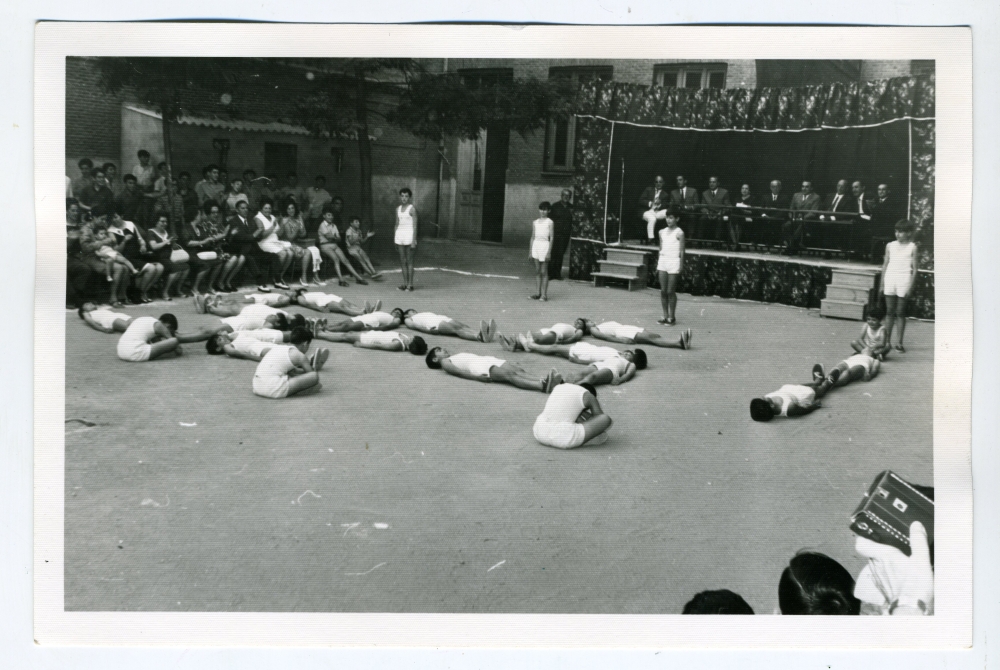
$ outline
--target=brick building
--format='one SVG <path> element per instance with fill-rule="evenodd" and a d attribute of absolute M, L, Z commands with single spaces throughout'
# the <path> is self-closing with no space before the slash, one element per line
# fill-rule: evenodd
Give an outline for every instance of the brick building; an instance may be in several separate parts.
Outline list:
<path fill-rule="evenodd" d="M 523 137 L 502 127 L 486 128 L 475 141 L 448 139 L 439 146 L 380 121 L 371 123 L 376 240 L 384 244 L 390 239 L 397 191 L 409 185 L 421 217 L 421 236 L 469 239 L 515 245 L 526 244 L 540 200 L 558 200 L 560 191 L 571 184 L 575 122 L 571 120 L 549 123 L 545 130 Z M 257 83 L 235 100 L 225 92 L 187 92 L 186 109 L 196 109 L 171 127 L 174 172 L 189 171 L 197 182 L 204 164 L 217 163 L 227 167 L 231 176 L 251 167 L 259 174 L 299 173 L 299 183 L 309 186 L 317 173 L 326 176 L 328 190 L 344 197 L 347 211 L 360 211 L 359 153 L 356 140 L 349 135 L 322 138 L 293 123 L 293 100 L 309 88 L 309 67 L 300 63 L 255 61 Z M 564 77 L 580 83 L 594 78 L 644 84 L 696 88 L 752 88 L 878 79 L 932 71 L 933 61 L 796 61 L 730 60 L 726 61 L 571 59 L 436 59 L 423 62 L 430 71 L 459 72 L 470 86 L 497 77 Z M 99 90 L 94 62 L 84 58 L 67 58 L 66 175 L 77 177 L 76 162 L 83 157 L 116 163 L 122 172 L 131 170 L 139 148 L 149 149 L 155 162 L 163 158 L 163 142 L 159 117 L 127 94 L 112 97 Z"/>

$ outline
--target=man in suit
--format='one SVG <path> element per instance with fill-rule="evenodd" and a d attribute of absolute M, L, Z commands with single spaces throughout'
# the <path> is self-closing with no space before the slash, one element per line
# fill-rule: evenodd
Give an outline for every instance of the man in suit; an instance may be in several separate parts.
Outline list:
<path fill-rule="evenodd" d="M 843 249 L 848 240 L 847 227 L 838 224 L 826 223 L 815 227 L 818 231 L 818 245 L 827 248 L 839 248 Z M 836 191 L 827 196 L 821 209 L 830 212 L 855 212 L 854 203 L 848 191 L 848 182 L 842 179 L 837 182 Z M 832 222 L 843 221 L 851 222 L 854 217 L 840 217 L 823 214 L 819 216 L 819 220 Z"/>
<path fill-rule="evenodd" d="M 794 194 L 789 207 L 792 211 L 790 220 L 785 222 L 782 228 L 782 235 L 785 246 L 784 253 L 789 254 L 798 254 L 801 248 L 805 230 L 805 222 L 815 220 L 817 216 L 814 212 L 818 211 L 820 207 L 820 196 L 812 191 L 812 182 L 803 180 L 801 191 Z"/>
<path fill-rule="evenodd" d="M 548 264 L 549 280 L 562 280 L 562 266 L 565 253 L 568 246 L 572 230 L 573 214 L 573 206 L 571 201 L 572 193 L 571 189 L 563 189 L 561 193 L 561 199 L 552 206 L 549 213 L 549 217 L 553 222 L 554 226 L 553 239 L 550 252 L 551 256 Z"/>
<path fill-rule="evenodd" d="M 275 254 L 266 254 L 261 251 L 257 243 L 262 233 L 257 231 L 257 226 L 249 217 L 247 202 L 241 200 L 236 203 L 236 214 L 227 220 L 228 236 L 229 247 L 234 255 L 244 257 L 248 272 L 253 275 L 258 284 L 258 291 L 267 292 L 271 290 L 267 285 L 271 279 L 274 270 Z"/>
<path fill-rule="evenodd" d="M 776 224 L 783 224 L 788 218 L 787 212 L 765 212 L 761 215 L 766 223 L 759 235 L 761 242 L 769 245 L 775 243 L 778 236 L 778 232 L 781 228 L 776 225 L 767 225 L 767 221 L 772 221 Z M 782 192 L 782 182 L 778 180 L 772 180 L 769 185 L 769 192 L 761 199 L 760 206 L 767 208 L 790 209 L 790 198 Z"/>
<path fill-rule="evenodd" d="M 698 236 L 703 239 L 708 235 L 713 235 L 710 239 L 722 241 L 723 225 L 729 223 L 728 210 L 720 209 L 713 207 L 702 207 L 701 212 L 701 229 Z M 719 187 L 719 179 L 713 175 L 709 180 L 709 188 L 702 193 L 702 204 L 712 206 L 728 206 L 732 204 L 727 190 Z M 731 225 L 728 230 L 730 241 L 735 247 L 736 240 Z"/>
<path fill-rule="evenodd" d="M 687 186 L 687 179 L 682 175 L 677 175 L 676 180 L 678 188 L 672 191 L 670 195 L 670 202 L 671 206 L 680 212 L 680 226 L 686 235 L 690 235 L 693 227 L 693 210 L 698 204 L 699 198 L 695 189 Z"/>
<path fill-rule="evenodd" d="M 638 201 L 639 217 L 645 221 L 647 242 L 655 244 L 659 228 L 666 227 L 664 222 L 666 217 L 667 195 L 665 191 L 665 179 L 657 174 L 653 186 L 645 187 Z M 647 220 L 646 212 L 653 212 L 655 218 L 652 222 Z"/>
<path fill-rule="evenodd" d="M 852 228 L 851 245 L 854 252 L 860 255 L 866 255 L 870 252 L 872 233 L 872 217 L 875 208 L 873 202 L 867 197 L 864 183 L 859 180 L 852 183 L 852 198 L 854 205 L 854 211 L 859 214 Z"/>
<path fill-rule="evenodd" d="M 894 236 L 895 224 L 898 220 L 906 218 L 905 207 L 891 194 L 888 184 L 879 184 L 877 189 L 878 195 L 877 199 L 871 203 L 872 207 L 871 222 L 873 236 L 892 239 Z M 871 248 L 873 260 L 881 260 L 884 248 Z"/>

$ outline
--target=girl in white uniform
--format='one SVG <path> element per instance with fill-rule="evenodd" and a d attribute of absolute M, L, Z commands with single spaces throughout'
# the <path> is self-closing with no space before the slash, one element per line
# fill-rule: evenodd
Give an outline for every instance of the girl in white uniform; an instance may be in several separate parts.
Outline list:
<path fill-rule="evenodd" d="M 404 188 L 399 191 L 400 204 L 396 209 L 396 220 L 394 232 L 394 242 L 398 250 L 403 278 L 403 282 L 398 289 L 413 291 L 414 274 L 413 265 L 417 244 L 417 236 L 418 216 L 414 206 L 410 201 L 412 197 L 412 191 L 408 188 Z"/>
<path fill-rule="evenodd" d="M 86 302 L 78 309 L 78 314 L 85 322 L 90 327 L 101 332 L 108 333 L 118 332 L 124 333 L 133 319 L 128 314 L 118 313 L 106 308 L 99 308 L 93 302 Z"/>
<path fill-rule="evenodd" d="M 917 274 L 917 245 L 912 240 L 916 226 L 909 220 L 900 220 L 895 227 L 896 241 L 888 243 L 885 251 L 880 292 L 884 295 L 886 306 L 886 318 L 887 344 L 891 346 L 891 338 L 894 326 L 898 320 L 898 341 L 894 348 L 905 354 L 903 342 L 906 323 L 906 305 Z"/>
<path fill-rule="evenodd" d="M 676 290 L 678 280 L 683 268 L 685 249 L 685 240 L 684 233 L 678 226 L 678 214 L 674 211 L 669 211 L 666 217 L 667 227 L 659 231 L 660 249 L 657 266 L 658 278 L 661 291 L 661 304 L 664 316 L 657 323 L 673 326 L 676 322 L 676 305 L 677 301 Z"/>
<path fill-rule="evenodd" d="M 536 268 L 537 282 L 537 292 L 529 297 L 534 300 L 547 301 L 548 275 L 548 265 L 551 255 L 551 246 L 554 233 L 554 223 L 548 216 L 550 209 L 550 202 L 544 201 L 538 205 L 539 218 L 532 222 L 532 235 L 529 247 L 529 256 L 534 262 Z"/>
<path fill-rule="evenodd" d="M 536 440 L 546 446 L 563 449 L 576 448 L 586 443 L 599 444 L 605 442 L 612 421 L 601 409 L 596 398 L 596 388 L 568 383 L 563 383 L 553 389 L 542 412 L 537 418 L 533 426 L 533 434 Z"/>

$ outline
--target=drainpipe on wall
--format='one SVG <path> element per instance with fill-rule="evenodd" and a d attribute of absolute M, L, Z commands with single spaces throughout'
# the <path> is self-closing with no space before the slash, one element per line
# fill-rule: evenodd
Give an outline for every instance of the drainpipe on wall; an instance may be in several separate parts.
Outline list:
<path fill-rule="evenodd" d="M 441 227 L 441 186 L 443 178 L 444 150 L 444 139 L 439 139 L 438 152 L 438 170 L 436 194 L 436 217 L 435 238 L 440 237 Z"/>

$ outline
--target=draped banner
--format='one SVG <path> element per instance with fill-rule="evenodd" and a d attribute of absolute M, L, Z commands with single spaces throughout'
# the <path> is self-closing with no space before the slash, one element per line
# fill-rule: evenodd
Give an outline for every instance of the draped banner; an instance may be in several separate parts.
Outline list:
<path fill-rule="evenodd" d="M 689 184 L 703 190 L 709 172 L 719 173 L 734 197 L 745 181 L 760 195 L 770 179 L 768 169 L 785 178 L 785 193 L 795 192 L 803 179 L 813 179 L 827 193 L 838 178 L 860 178 L 868 182 L 868 197 L 874 198 L 877 182 L 888 182 L 897 196 L 907 204 L 910 218 L 919 226 L 920 269 L 933 270 L 933 211 L 935 136 L 934 113 L 934 76 L 784 88 L 694 90 L 597 81 L 581 86 L 576 104 L 575 203 L 574 237 L 603 241 L 605 226 L 611 240 L 617 240 L 620 197 L 622 224 L 633 225 L 638 194 L 657 170 L 667 172 L 668 188 L 674 188 L 671 172 L 689 175 Z M 933 318 L 933 274 L 921 273 L 911 309 L 915 315 Z M 577 243 L 571 257 L 571 275 L 588 279 L 597 256 L 591 246 Z M 642 143 L 665 132 L 663 143 L 685 153 L 686 157 L 649 156 Z M 647 161 L 650 174 L 629 171 L 629 160 Z M 621 185 L 621 156 L 626 158 L 625 189 Z M 783 167 L 779 155 L 792 156 L 792 164 Z M 774 147 L 779 157 L 762 155 Z"/>

